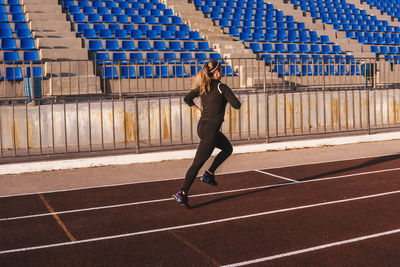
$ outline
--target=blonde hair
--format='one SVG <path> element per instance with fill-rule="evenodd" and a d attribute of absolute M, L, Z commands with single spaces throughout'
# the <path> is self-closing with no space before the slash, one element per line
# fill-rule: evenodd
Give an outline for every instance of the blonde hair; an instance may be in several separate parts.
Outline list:
<path fill-rule="evenodd" d="M 193 87 L 195 88 L 199 88 L 200 94 L 201 95 L 206 94 L 211 91 L 210 90 L 211 77 L 214 75 L 215 71 L 219 69 L 221 66 L 219 62 L 217 61 L 211 61 L 203 65 L 202 69 L 198 72 L 193 81 Z"/>

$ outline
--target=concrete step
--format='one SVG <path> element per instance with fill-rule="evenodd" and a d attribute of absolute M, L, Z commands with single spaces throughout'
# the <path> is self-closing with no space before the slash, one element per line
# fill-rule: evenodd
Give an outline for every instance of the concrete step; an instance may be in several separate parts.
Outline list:
<path fill-rule="evenodd" d="M 71 48 L 78 49 L 82 48 L 82 43 L 80 39 L 76 38 L 36 38 L 37 45 L 39 49 L 54 48 L 58 49 L 63 48 Z"/>
<path fill-rule="evenodd" d="M 54 5 L 52 4 L 57 3 L 57 1 L 51 0 L 21 0 L 20 3 L 21 5 L 28 4 L 43 4 L 41 5 L 45 4 Z"/>
<path fill-rule="evenodd" d="M 36 4 L 32 4 L 30 3 L 23 6 L 23 11 L 24 9 L 25 13 L 30 13 L 57 14 L 62 14 L 62 9 L 60 5 L 56 4 L 42 4 L 44 3 Z"/>
<path fill-rule="evenodd" d="M 73 32 L 57 32 L 49 30 L 45 31 L 33 31 L 33 36 L 36 38 L 61 38 L 59 39 L 66 38 L 76 38 L 76 34 Z"/>
<path fill-rule="evenodd" d="M 71 24 L 65 20 L 57 21 L 47 21 L 43 20 L 45 21 L 30 21 L 29 24 L 30 29 L 36 31 L 40 31 L 51 30 L 57 32 L 70 32 L 71 30 Z"/>
<path fill-rule="evenodd" d="M 56 60 L 66 59 L 69 60 L 88 60 L 88 53 L 87 49 L 81 48 L 79 49 L 41 49 L 40 51 L 40 55 L 39 55 L 41 59 Z"/>
<path fill-rule="evenodd" d="M 100 80 L 99 76 L 91 75 L 89 76 L 79 76 L 64 78 L 57 77 L 48 79 L 44 81 L 42 90 L 42 94 L 45 96 L 68 95 L 79 94 L 102 94 Z"/>
<path fill-rule="evenodd" d="M 43 13 L 36 13 L 28 12 L 30 13 L 26 13 L 25 18 L 26 16 L 27 21 L 64 21 L 65 23 L 66 19 L 66 15 L 61 13 L 62 14 L 53 13 L 55 14 Z"/>

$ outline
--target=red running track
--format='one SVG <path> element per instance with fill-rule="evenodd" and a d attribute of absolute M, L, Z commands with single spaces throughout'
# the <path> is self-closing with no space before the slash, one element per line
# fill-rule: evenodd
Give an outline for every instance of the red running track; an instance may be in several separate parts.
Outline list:
<path fill-rule="evenodd" d="M 184 181 L 179 179 L 26 195 L 0 197 L 0 266 L 44 266 L 101 265 L 124 266 L 217 266 L 226 265 L 239 266 L 252 264 L 263 266 L 328 266 L 347 265 L 398 266 L 400 253 L 400 155 L 392 156 L 294 166 L 265 170 L 255 170 L 217 175 L 218 187 L 212 187 L 197 180 L 192 187 L 189 201 L 192 208 L 188 210 L 175 203 L 171 196 Z"/>

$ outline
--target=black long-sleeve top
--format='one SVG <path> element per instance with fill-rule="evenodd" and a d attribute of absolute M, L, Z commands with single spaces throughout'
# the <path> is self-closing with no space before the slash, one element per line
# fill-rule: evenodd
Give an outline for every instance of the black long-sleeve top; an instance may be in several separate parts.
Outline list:
<path fill-rule="evenodd" d="M 200 95 L 200 90 L 197 88 L 189 92 L 184 98 L 185 103 L 190 106 L 194 105 L 193 99 L 200 96 L 202 104 L 201 120 L 211 121 L 217 123 L 222 123 L 224 119 L 226 104 L 227 106 L 228 101 L 234 109 L 240 109 L 241 105 L 239 100 L 228 86 L 224 84 L 218 80 L 212 79 L 210 86 L 210 91 L 206 94 Z"/>

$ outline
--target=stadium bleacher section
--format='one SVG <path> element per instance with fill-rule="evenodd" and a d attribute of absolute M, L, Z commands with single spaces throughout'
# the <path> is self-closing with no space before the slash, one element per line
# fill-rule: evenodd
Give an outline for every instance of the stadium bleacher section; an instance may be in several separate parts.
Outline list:
<path fill-rule="evenodd" d="M 279 77 L 286 76 L 338 76 L 361 75 L 363 71 L 354 54 L 348 45 L 343 50 L 343 41 L 338 34 L 342 32 L 350 44 L 357 43 L 357 50 L 396 65 L 400 60 L 400 25 L 371 14 L 346 0 L 290 0 L 284 1 L 292 9 L 282 10 L 282 3 L 277 1 L 246 0 L 222 1 L 208 0 L 192 0 L 188 3 L 193 5 L 204 18 L 213 22 L 214 27 L 220 29 L 223 34 L 232 38 L 231 43 L 240 44 L 263 62 L 266 69 Z M 76 39 L 83 44 L 81 48 L 87 52 L 87 60 L 93 61 L 94 74 L 102 80 L 152 78 L 192 78 L 207 60 L 214 59 L 224 62 L 224 76 L 239 77 L 243 71 L 252 72 L 251 68 L 241 68 L 231 60 L 227 60 L 212 37 L 205 34 L 182 17 L 185 13 L 175 11 L 180 7 L 155 0 L 88 0 L 80 1 L 64 0 L 60 5 Z M 43 51 L 53 49 L 46 46 L 45 40 L 34 40 L 41 37 L 41 33 L 31 31 L 37 17 L 27 13 L 29 2 L 35 0 L 27 0 L 22 4 L 17 0 L 8 0 L 0 6 L 0 33 L 3 65 L 0 71 L 1 79 L 11 82 L 21 81 L 30 75 L 33 66 L 33 74 L 42 79 L 55 77 L 59 78 L 65 75 L 60 65 L 57 75 L 50 74 L 52 67 L 44 67 L 43 60 L 48 58 Z M 369 0 L 364 2 L 376 7 L 396 19 L 400 13 L 397 5 L 388 1 L 377 1 Z M 303 17 L 309 16 L 313 22 L 308 24 L 291 10 L 301 10 Z M 336 32 L 336 37 L 321 30 L 330 27 Z M 54 50 L 53 58 L 60 59 L 65 58 Z M 56 46 L 63 42 L 60 36 Z M 222 43 L 218 46 L 222 47 L 227 43 Z"/>
<path fill-rule="evenodd" d="M 0 34 L 1 44 L 2 66 L 0 70 L 0 79 L 7 81 L 20 81 L 24 79 L 24 77 L 30 77 L 31 73 L 30 70 L 32 63 L 34 66 L 34 74 L 37 78 L 42 76 L 42 72 L 39 60 L 39 55 L 26 20 L 21 6 L 19 0 L 8 0 L 8 1 L 0 5 Z"/>
<path fill-rule="evenodd" d="M 185 77 L 194 76 L 198 70 L 185 65 L 192 64 L 202 64 L 209 58 L 221 58 L 221 56 L 210 48 L 209 43 L 199 36 L 199 32 L 192 30 L 189 26 L 182 23 L 182 18 L 173 14 L 173 11 L 157 0 L 145 1 L 63 1 L 63 6 L 71 16 L 76 29 L 88 45 L 89 57 L 96 60 L 97 65 L 101 66 L 101 77 L 108 79 L 118 79 L 122 66 L 124 74 L 120 78 L 135 78 Z M 133 68 L 117 65 L 138 65 Z M 104 66 L 112 64 L 118 66 Z M 128 74 L 126 70 L 132 70 Z"/>

